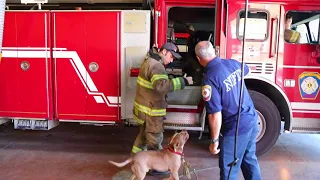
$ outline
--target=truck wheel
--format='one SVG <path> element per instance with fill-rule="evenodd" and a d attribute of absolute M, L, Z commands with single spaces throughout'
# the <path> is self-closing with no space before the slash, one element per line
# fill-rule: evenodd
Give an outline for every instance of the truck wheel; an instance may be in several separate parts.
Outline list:
<path fill-rule="evenodd" d="M 258 156 L 262 155 L 266 153 L 273 147 L 277 140 L 280 134 L 281 120 L 280 114 L 277 108 L 273 102 L 266 96 L 256 91 L 250 90 L 249 89 L 249 93 L 253 101 L 258 114 L 259 132 L 257 136 L 256 155 Z"/>

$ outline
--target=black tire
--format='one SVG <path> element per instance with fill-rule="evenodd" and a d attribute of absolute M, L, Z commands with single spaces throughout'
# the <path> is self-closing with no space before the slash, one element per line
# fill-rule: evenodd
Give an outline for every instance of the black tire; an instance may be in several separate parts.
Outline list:
<path fill-rule="evenodd" d="M 262 123 L 265 128 L 261 127 L 266 131 L 264 133 L 261 137 L 259 141 L 257 141 L 256 148 L 256 156 L 260 156 L 266 153 L 273 147 L 277 140 L 280 134 L 281 123 L 281 119 L 280 114 L 277 108 L 273 102 L 266 96 L 263 94 L 256 91 L 250 90 L 249 89 L 249 93 L 254 103 L 256 110 L 262 115 L 265 120 L 264 123 Z M 259 134 L 262 129 L 259 128 Z M 259 135 L 258 133 L 257 140 L 258 140 Z"/>

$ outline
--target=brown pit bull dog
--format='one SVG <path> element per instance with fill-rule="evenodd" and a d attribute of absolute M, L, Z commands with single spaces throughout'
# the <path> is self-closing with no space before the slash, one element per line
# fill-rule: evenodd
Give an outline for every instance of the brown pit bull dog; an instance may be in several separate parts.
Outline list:
<path fill-rule="evenodd" d="M 142 180 L 145 178 L 146 174 L 149 170 L 154 170 L 162 172 L 170 171 L 170 177 L 165 179 L 166 180 L 172 179 L 177 180 L 179 179 L 178 171 L 181 165 L 183 154 L 183 148 L 186 142 L 189 138 L 189 135 L 187 131 L 184 130 L 179 133 L 175 133 L 169 140 L 168 148 L 157 151 L 151 150 L 138 152 L 132 157 L 121 163 L 118 163 L 111 161 L 108 162 L 118 167 L 123 167 L 130 163 L 132 164 L 131 169 L 133 173 L 129 180 L 137 179 L 138 180 Z"/>

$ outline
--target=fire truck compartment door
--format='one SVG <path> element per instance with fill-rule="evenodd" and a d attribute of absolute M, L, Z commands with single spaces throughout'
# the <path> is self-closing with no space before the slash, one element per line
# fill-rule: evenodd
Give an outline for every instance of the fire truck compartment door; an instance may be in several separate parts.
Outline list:
<path fill-rule="evenodd" d="M 86 14 L 86 56 L 84 64 L 87 70 L 87 82 L 91 91 L 93 91 L 87 98 L 87 115 L 88 120 L 111 121 L 116 121 L 120 120 L 120 79 L 120 42 L 121 44 L 120 35 L 120 12 L 91 12 Z M 101 22 L 97 22 L 97 19 L 103 20 Z M 95 85 L 96 89 L 93 89 Z"/>
<path fill-rule="evenodd" d="M 0 117 L 2 116 L 16 118 L 35 118 L 44 119 L 52 117 L 52 112 L 50 108 L 51 100 L 51 88 L 50 84 L 51 80 L 51 64 L 49 45 L 50 45 L 49 22 L 49 12 L 45 11 L 38 12 L 32 11 L 19 11 L 7 11 L 5 15 L 4 34 L 5 34 L 3 44 L 3 59 L 0 68 L 0 97 L 1 101 L 0 106 Z"/>
<path fill-rule="evenodd" d="M 81 12 L 76 13 L 68 12 L 55 12 L 52 14 L 53 18 L 54 47 L 53 53 L 55 68 L 54 76 L 55 78 L 55 109 L 56 117 L 60 120 L 68 119 L 79 120 L 87 120 L 87 109 L 86 99 L 88 94 L 86 85 L 83 85 L 87 78 L 86 68 L 83 63 L 85 62 L 86 55 L 85 14 Z M 84 74 L 78 71 L 84 71 Z M 76 23 L 69 23 L 71 22 L 78 22 Z"/>
<path fill-rule="evenodd" d="M 244 57 L 244 61 L 251 69 L 252 74 L 265 78 L 272 82 L 275 82 L 276 65 L 278 56 L 278 40 L 280 29 L 280 24 L 284 24 L 280 20 L 280 5 L 276 4 L 250 3 L 249 4 L 248 14 L 246 24 L 246 34 L 245 38 L 246 40 L 244 49 L 242 47 L 245 15 L 245 4 L 238 4 L 234 3 L 228 5 L 228 23 L 227 27 L 228 31 L 227 52 L 227 57 L 241 61 L 242 59 L 242 51 L 245 50 Z"/>
<path fill-rule="evenodd" d="M 291 29 L 300 35 L 298 41 L 294 42 L 287 42 L 282 35 L 278 43 L 284 47 L 279 50 L 279 58 L 278 65 L 281 69 L 281 71 L 277 71 L 278 85 L 283 88 L 289 99 L 290 100 L 294 118 L 302 118 L 301 124 L 294 123 L 293 126 L 309 129 L 315 128 L 319 128 L 320 114 L 316 112 L 320 110 L 320 98 L 319 94 L 320 88 L 320 66 L 318 58 L 320 58 L 320 52 L 319 39 L 317 39 L 319 32 L 320 5 L 310 6 L 302 5 L 298 7 L 298 11 L 296 6 L 284 5 L 281 7 L 282 12 L 283 22 L 285 21 L 286 14 L 289 13 L 292 17 L 292 24 Z M 317 123 L 313 124 L 308 124 L 307 118 L 316 119 Z M 280 31 L 284 32 L 284 29 Z"/>
<path fill-rule="evenodd" d="M 57 115 L 60 120 L 77 120 L 107 122 L 114 122 L 119 120 L 120 106 L 119 108 L 120 94 L 119 86 L 120 82 L 120 12 L 116 11 L 101 11 L 97 12 L 79 11 L 72 11 L 66 12 L 58 11 L 53 13 L 54 31 L 54 48 L 60 48 L 53 51 L 55 66 L 55 96 L 56 105 L 55 110 Z"/>

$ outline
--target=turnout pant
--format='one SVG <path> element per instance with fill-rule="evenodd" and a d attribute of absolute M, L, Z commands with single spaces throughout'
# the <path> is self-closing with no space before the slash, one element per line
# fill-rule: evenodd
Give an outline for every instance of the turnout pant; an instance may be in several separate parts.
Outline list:
<path fill-rule="evenodd" d="M 132 155 L 138 152 L 145 150 L 159 150 L 163 149 L 162 145 L 161 144 L 163 140 L 163 117 L 154 117 L 146 115 L 145 121 L 141 120 L 137 120 L 140 126 L 140 131 L 137 137 L 136 138 L 132 148 Z"/>
<path fill-rule="evenodd" d="M 256 155 L 256 138 L 258 131 L 258 124 L 250 130 L 245 134 L 238 136 L 237 145 L 237 157 L 239 160 L 236 165 L 232 168 L 230 176 L 230 180 L 234 180 L 238 179 L 238 174 L 240 166 L 245 180 L 261 180 L 260 167 Z M 227 165 L 234 161 L 234 144 L 235 136 L 225 136 L 220 139 L 219 143 L 220 149 L 219 159 L 220 175 L 220 179 L 223 180 L 227 179 L 230 167 Z"/>

